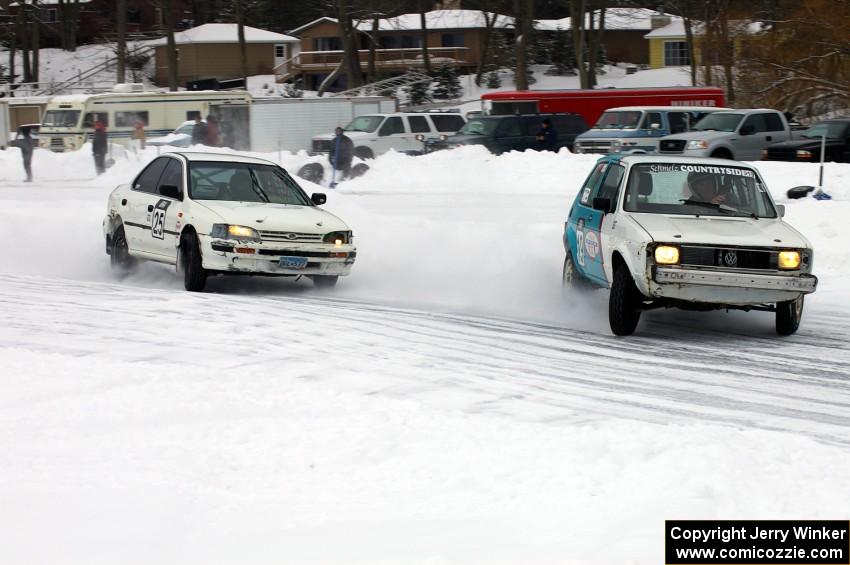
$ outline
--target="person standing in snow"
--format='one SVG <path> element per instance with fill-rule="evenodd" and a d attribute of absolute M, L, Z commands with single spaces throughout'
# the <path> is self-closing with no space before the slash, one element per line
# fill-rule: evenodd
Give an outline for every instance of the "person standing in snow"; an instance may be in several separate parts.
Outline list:
<path fill-rule="evenodd" d="M 195 123 L 193 127 L 192 134 L 192 145 L 200 145 L 205 143 L 206 139 L 207 132 L 207 128 L 206 124 L 202 119 L 199 112 L 195 117 Z"/>
<path fill-rule="evenodd" d="M 144 129 L 144 124 L 140 121 L 135 121 L 134 130 L 131 135 L 131 142 L 133 150 L 138 159 L 140 151 L 145 150 L 146 136 Z"/>
<path fill-rule="evenodd" d="M 96 169 L 98 176 L 106 171 L 105 159 L 108 148 L 107 133 L 105 126 L 100 120 L 95 123 L 95 132 L 93 138 L 93 142 L 92 146 Z"/>
<path fill-rule="evenodd" d="M 550 118 L 545 118 L 542 122 L 541 126 L 537 134 L 538 150 L 545 150 L 557 152 L 557 132 L 552 128 Z"/>
<path fill-rule="evenodd" d="M 26 173 L 26 178 L 25 182 L 32 182 L 32 170 L 31 163 L 34 150 L 34 141 L 32 137 L 30 128 L 22 128 L 20 135 L 16 141 L 17 141 L 16 145 L 21 149 L 24 169 Z"/>
<path fill-rule="evenodd" d="M 350 174 L 354 145 L 351 139 L 345 135 L 342 127 L 335 128 L 335 137 L 333 141 L 329 155 L 329 160 L 334 170 L 341 172 L 340 180 L 347 178 Z"/>

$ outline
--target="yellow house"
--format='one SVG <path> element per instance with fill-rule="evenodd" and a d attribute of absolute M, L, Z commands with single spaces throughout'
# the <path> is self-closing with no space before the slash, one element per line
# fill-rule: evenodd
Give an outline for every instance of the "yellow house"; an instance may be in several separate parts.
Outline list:
<path fill-rule="evenodd" d="M 668 16 L 666 24 L 657 27 L 643 37 L 649 41 L 649 66 L 654 69 L 673 66 L 683 66 L 690 65 L 691 55 L 687 44 L 683 19 L 676 16 Z M 664 24 L 663 19 L 657 23 Z"/>

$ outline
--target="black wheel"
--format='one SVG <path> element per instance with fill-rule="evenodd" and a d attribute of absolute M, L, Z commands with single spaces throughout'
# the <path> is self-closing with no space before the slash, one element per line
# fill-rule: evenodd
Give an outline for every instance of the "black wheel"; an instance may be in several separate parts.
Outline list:
<path fill-rule="evenodd" d="M 800 324 L 804 306 L 804 295 L 801 295 L 795 300 L 777 303 L 776 308 L 776 330 L 777 334 L 785 336 L 794 334 L 798 329 Z"/>
<path fill-rule="evenodd" d="M 313 276 L 312 279 L 313 283 L 316 288 L 331 288 L 335 287 L 338 281 L 339 276 Z"/>
<path fill-rule="evenodd" d="M 202 258 L 199 243 L 195 234 L 191 232 L 181 236 L 179 253 L 178 257 L 179 267 L 184 277 L 184 286 L 187 291 L 194 292 L 199 292 L 203 290 L 205 286 L 207 276 L 207 272 L 202 266 Z"/>
<path fill-rule="evenodd" d="M 363 160 L 371 159 L 375 158 L 373 152 L 370 148 L 361 146 L 354 149 L 354 156 L 355 156 Z"/>
<path fill-rule="evenodd" d="M 323 180 L 324 172 L 323 166 L 319 163 L 308 163 L 300 168 L 297 173 L 297 176 L 311 182 L 318 184 Z"/>
<path fill-rule="evenodd" d="M 571 250 L 567 250 L 562 271 L 562 287 L 565 293 L 576 291 L 584 291 L 589 289 L 589 285 L 587 283 L 578 272 L 571 254 Z"/>
<path fill-rule="evenodd" d="M 362 176 L 369 170 L 369 166 L 364 163 L 359 163 L 353 167 L 349 176 L 349 178 L 353 179 Z"/>
<path fill-rule="evenodd" d="M 724 159 L 730 159 L 730 160 L 734 158 L 732 154 L 727 150 L 723 149 L 719 149 L 711 153 L 710 157 Z"/>
<path fill-rule="evenodd" d="M 621 264 L 616 267 L 609 297 L 609 324 L 612 331 L 615 335 L 622 336 L 631 335 L 635 330 L 639 321 L 641 313 L 639 309 L 640 299 L 640 294 L 626 265 Z"/>
<path fill-rule="evenodd" d="M 120 272 L 126 272 L 132 269 L 135 263 L 134 258 L 129 253 L 124 227 L 122 224 L 115 231 L 112 236 L 112 247 L 110 257 L 110 263 L 112 268 Z"/>

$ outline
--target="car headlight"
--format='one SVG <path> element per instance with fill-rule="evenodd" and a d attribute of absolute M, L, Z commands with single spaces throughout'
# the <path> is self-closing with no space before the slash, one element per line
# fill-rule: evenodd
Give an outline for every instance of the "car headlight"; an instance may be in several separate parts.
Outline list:
<path fill-rule="evenodd" d="M 619 148 L 620 146 L 620 142 L 619 140 L 615 140 L 611 142 L 610 147 L 612 152 L 616 152 Z"/>
<path fill-rule="evenodd" d="M 333 244 L 337 247 L 350 243 L 352 238 L 352 231 L 337 231 L 335 232 L 330 232 L 324 236 L 323 241 L 325 243 Z"/>
<path fill-rule="evenodd" d="M 416 141 L 423 142 L 425 141 L 425 136 L 422 134 L 417 134 L 415 137 Z"/>
<path fill-rule="evenodd" d="M 687 145 L 687 149 L 708 149 L 708 143 L 704 140 L 690 140 Z"/>
<path fill-rule="evenodd" d="M 680 255 L 678 247 L 666 245 L 662 245 L 655 247 L 654 256 L 656 263 L 664 265 L 674 265 L 679 263 Z"/>
<path fill-rule="evenodd" d="M 261 239 L 259 233 L 253 228 L 244 226 L 223 224 L 214 224 L 210 233 L 211 237 L 226 239 L 233 239 L 241 241 L 255 241 L 259 242 Z"/>
<path fill-rule="evenodd" d="M 796 157 L 799 158 L 809 159 L 812 158 L 812 154 L 810 151 L 804 150 L 797 150 L 796 153 Z"/>
<path fill-rule="evenodd" d="M 797 251 L 780 251 L 778 257 L 778 267 L 782 270 L 794 270 L 799 268 L 801 263 L 801 254 Z"/>

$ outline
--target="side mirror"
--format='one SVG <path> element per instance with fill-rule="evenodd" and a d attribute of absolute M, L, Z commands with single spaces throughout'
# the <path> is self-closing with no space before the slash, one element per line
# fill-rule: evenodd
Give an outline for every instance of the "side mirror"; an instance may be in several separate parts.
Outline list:
<path fill-rule="evenodd" d="M 797 199 L 806 197 L 809 193 L 815 190 L 815 187 L 811 186 L 798 186 L 792 188 L 788 190 L 786 194 L 789 199 Z"/>
<path fill-rule="evenodd" d="M 779 204 L 775 207 L 777 207 L 777 211 L 780 218 L 782 218 L 785 216 L 786 208 L 784 204 Z"/>
<path fill-rule="evenodd" d="M 593 199 L 592 206 L 593 209 L 601 211 L 604 213 L 608 213 L 611 212 L 611 199 L 597 197 Z"/>
<path fill-rule="evenodd" d="M 163 196 L 177 200 L 182 200 L 182 193 L 179 188 L 175 185 L 160 185 L 159 189 L 159 193 Z"/>
<path fill-rule="evenodd" d="M 755 133 L 755 127 L 751 124 L 744 124 L 741 128 L 739 133 L 744 136 L 751 135 Z"/>
<path fill-rule="evenodd" d="M 313 193 L 311 196 L 311 200 L 314 204 L 318 206 L 326 203 L 327 199 L 326 194 L 322 193 Z"/>

